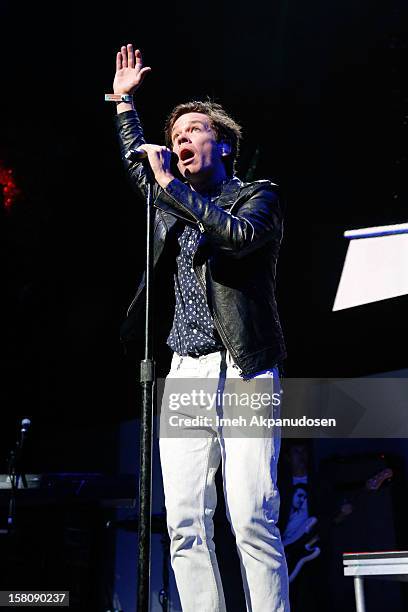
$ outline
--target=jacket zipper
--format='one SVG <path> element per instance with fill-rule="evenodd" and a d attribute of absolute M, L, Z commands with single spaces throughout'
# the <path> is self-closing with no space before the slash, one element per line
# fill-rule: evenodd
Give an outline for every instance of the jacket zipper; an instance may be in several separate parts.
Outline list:
<path fill-rule="evenodd" d="M 224 344 L 227 348 L 231 355 L 234 354 L 232 350 L 228 340 L 225 335 L 218 317 L 214 311 L 212 314 L 215 326 Z M 196 250 L 193 256 L 193 268 L 195 273 L 204 293 L 204 296 L 206 296 L 206 287 L 205 278 L 201 280 L 201 276 L 198 271 L 196 272 L 194 265 L 194 259 L 197 249 Z M 204 233 L 204 228 L 201 223 L 197 221 L 201 232 Z M 241 367 L 236 363 L 240 377 L 243 371 Z M 237 202 L 235 202 L 228 211 L 231 212 Z"/>
<path fill-rule="evenodd" d="M 128 316 L 136 301 L 143 289 L 145 285 L 143 285 L 136 293 L 130 304 L 127 309 L 126 314 Z M 196 220 L 201 233 L 204 233 L 204 228 L 201 222 L 200 222 L 194 217 Z M 185 217 L 178 215 L 172 211 L 171 215 L 172 214 L 178 218 L 184 221 L 189 221 Z M 154 204 L 154 205 L 159 211 L 164 212 L 162 209 Z"/>
<path fill-rule="evenodd" d="M 143 290 L 145 286 L 145 280 L 144 278 L 144 283 L 137 291 L 126 311 L 126 316 L 128 317 L 130 312 L 134 305 L 137 299 Z M 168 227 L 165 220 L 162 215 L 163 211 L 158 207 L 156 207 L 157 209 L 158 214 L 160 214 L 162 223 L 164 224 L 166 229 L 166 233 L 168 233 Z M 159 222 L 155 216 L 155 218 L 155 219 L 153 231 L 154 233 Z"/>
<path fill-rule="evenodd" d="M 137 291 L 126 312 L 126 316 L 128 317 L 130 312 L 134 305 L 137 299 L 143 290 L 145 286 L 145 282 Z"/>
<path fill-rule="evenodd" d="M 231 346 L 225 335 L 221 325 L 217 316 L 214 311 L 212 314 L 215 326 L 224 344 L 232 356 L 233 351 L 231 351 Z M 206 285 L 205 278 L 201 278 L 201 273 L 198 267 L 196 272 L 196 269 L 194 265 L 194 258 L 197 252 L 198 246 L 197 246 L 196 250 L 193 255 L 193 270 L 202 289 L 205 297 L 207 296 L 206 289 Z M 237 363 L 237 367 L 240 377 L 242 374 L 242 367 L 241 369 Z"/>
<path fill-rule="evenodd" d="M 203 225 L 201 221 L 186 207 L 180 202 L 170 194 L 169 195 L 166 191 L 166 194 L 170 197 L 184 210 L 190 215 L 194 218 L 197 223 L 199 229 L 202 234 L 205 230 Z M 178 217 L 185 220 L 187 220 L 186 219 L 182 217 Z M 172 213 L 173 215 L 173 210 Z"/>
<path fill-rule="evenodd" d="M 191 223 L 191 220 L 183 216 L 176 213 L 172 210 L 170 214 L 171 214 L 179 219 L 183 220 L 185 223 L 186 221 Z M 191 215 L 196 221 L 201 233 L 204 233 L 204 227 L 200 221 L 193 215 Z M 168 212 L 155 205 L 154 203 L 154 206 L 159 210 L 163 212 Z M 187 210 L 189 209 L 184 209 Z"/>

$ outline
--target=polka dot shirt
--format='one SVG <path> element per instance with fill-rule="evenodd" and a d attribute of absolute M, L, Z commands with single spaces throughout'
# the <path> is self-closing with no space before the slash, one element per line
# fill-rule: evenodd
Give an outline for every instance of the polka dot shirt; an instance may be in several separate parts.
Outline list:
<path fill-rule="evenodd" d="M 220 340 L 211 315 L 202 286 L 193 270 L 193 257 L 198 245 L 200 234 L 199 230 L 186 225 L 178 240 L 180 247 L 180 252 L 176 259 L 177 265 L 177 271 L 174 276 L 175 298 L 175 310 L 173 324 L 167 343 L 171 349 L 181 355 L 199 356 L 223 349 L 223 345 Z"/>

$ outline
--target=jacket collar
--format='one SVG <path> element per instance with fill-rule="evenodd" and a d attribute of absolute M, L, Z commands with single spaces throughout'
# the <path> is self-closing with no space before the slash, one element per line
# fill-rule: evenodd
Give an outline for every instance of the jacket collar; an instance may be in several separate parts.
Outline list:
<path fill-rule="evenodd" d="M 232 205 L 236 200 L 241 189 L 243 185 L 242 181 L 238 177 L 234 176 L 228 181 L 224 185 L 221 194 L 217 200 L 217 205 L 221 207 L 228 206 Z"/>
<path fill-rule="evenodd" d="M 211 200 L 221 207 L 226 207 L 232 205 L 238 197 L 238 194 L 242 187 L 243 183 L 238 177 L 234 176 L 232 178 L 224 181 L 222 185 L 221 192 L 217 197 L 212 196 Z M 186 180 L 184 184 L 189 184 Z"/>

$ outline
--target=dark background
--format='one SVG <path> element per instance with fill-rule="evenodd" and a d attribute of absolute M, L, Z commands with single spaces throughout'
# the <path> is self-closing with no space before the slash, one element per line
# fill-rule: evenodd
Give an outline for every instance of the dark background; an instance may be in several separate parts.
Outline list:
<path fill-rule="evenodd" d="M 136 97 L 148 142 L 163 143 L 162 126 L 174 104 L 208 95 L 222 103 L 245 128 L 238 174 L 243 178 L 254 164 L 254 178 L 270 178 L 281 185 L 286 207 L 286 226 L 279 267 L 278 298 L 288 349 L 286 375 L 295 377 L 356 376 L 407 368 L 407 296 L 335 313 L 331 312 L 347 248 L 344 229 L 407 222 L 407 6 L 402 0 L 375 2 L 366 0 L 300 1 L 159 4 L 126 2 L 103 5 L 90 3 L 21 3 L 1 1 L 1 35 L 0 162 L 13 170 L 21 194 L 9 211 L 1 210 L 2 376 L 0 395 L 2 414 L 0 469 L 15 438 L 18 419 L 27 414 L 34 419 L 29 470 L 115 470 L 112 426 L 139 414 L 133 361 L 124 356 L 119 342 L 119 326 L 143 268 L 144 224 L 141 204 L 134 196 L 123 172 L 113 125 L 114 105 L 103 102 L 104 93 L 112 91 L 116 50 L 130 41 L 143 50 L 145 63 L 153 68 Z"/>
<path fill-rule="evenodd" d="M 166 115 L 177 102 L 209 95 L 221 102 L 245 128 L 238 174 L 245 176 L 258 149 L 255 178 L 272 178 L 281 185 L 286 200 L 286 226 L 279 271 L 279 305 L 288 346 L 287 375 L 294 376 L 361 375 L 406 367 L 406 296 L 333 314 L 331 310 L 347 247 L 344 229 L 402 222 L 407 220 L 407 88 L 404 68 L 407 51 L 406 21 L 402 2 L 387 3 L 359 2 L 276 3 L 247 5 L 163 6 L 160 11 L 123 1 L 116 9 L 85 4 L 55 5 L 2 2 L 2 59 L 1 160 L 14 170 L 22 195 L 4 219 L 3 287 L 7 312 L 1 321 L 6 335 L 3 398 L 9 412 L 18 412 L 25 403 L 32 412 L 57 412 L 84 417 L 103 408 L 114 417 L 128 411 L 122 373 L 118 326 L 137 283 L 143 261 L 143 215 L 122 170 L 112 119 L 115 109 L 103 101 L 103 93 L 111 91 L 116 50 L 129 40 L 143 49 L 146 64 L 154 68 L 136 97 L 148 141 L 163 143 L 162 126 Z"/>

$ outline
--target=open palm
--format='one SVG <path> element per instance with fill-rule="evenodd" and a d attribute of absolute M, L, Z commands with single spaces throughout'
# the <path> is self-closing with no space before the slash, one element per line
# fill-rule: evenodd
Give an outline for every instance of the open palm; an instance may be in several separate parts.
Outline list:
<path fill-rule="evenodd" d="M 134 93 L 143 81 L 145 74 L 151 71 L 151 67 L 143 67 L 142 56 L 140 50 L 133 51 L 133 45 L 129 44 L 126 46 L 122 46 L 121 51 L 116 54 L 116 72 L 113 84 L 113 90 L 115 94 L 119 94 Z"/>

